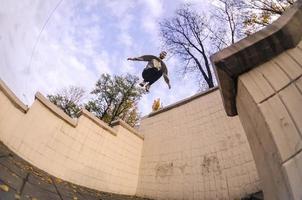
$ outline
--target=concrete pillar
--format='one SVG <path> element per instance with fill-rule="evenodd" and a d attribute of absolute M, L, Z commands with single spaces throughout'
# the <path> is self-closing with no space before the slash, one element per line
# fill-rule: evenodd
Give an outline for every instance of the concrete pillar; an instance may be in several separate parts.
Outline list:
<path fill-rule="evenodd" d="M 252 150 L 258 172 L 262 183 L 265 199 L 276 200 L 302 200 L 302 137 L 302 1 L 300 0 L 273 24 L 249 37 L 219 52 L 211 57 L 212 61 L 216 68 L 216 72 L 219 80 L 220 89 L 226 111 L 229 116 L 234 116 L 238 114 L 247 135 L 248 140 Z"/>

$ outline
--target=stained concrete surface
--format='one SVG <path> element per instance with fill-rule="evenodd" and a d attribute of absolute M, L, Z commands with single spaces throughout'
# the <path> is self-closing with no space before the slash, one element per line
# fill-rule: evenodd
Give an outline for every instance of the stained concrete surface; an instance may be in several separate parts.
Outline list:
<path fill-rule="evenodd" d="M 94 190 L 70 183 L 50 175 L 43 171 L 33 166 L 15 154 L 10 150 L 0 141 L 0 200 L 18 200 L 16 199 L 25 200 L 146 200 L 148 199 L 134 196 L 121 195 L 102 192 Z"/>

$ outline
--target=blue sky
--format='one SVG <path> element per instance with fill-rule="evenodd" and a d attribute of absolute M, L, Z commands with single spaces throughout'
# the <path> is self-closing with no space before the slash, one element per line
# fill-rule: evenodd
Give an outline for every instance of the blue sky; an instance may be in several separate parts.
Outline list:
<path fill-rule="evenodd" d="M 191 2 L 198 9 L 206 11 L 209 5 L 207 0 L 97 0 L 51 0 L 47 1 L 41 0 L 0 0 L 0 76 L 24 103 L 31 105 L 34 99 L 35 92 L 40 91 L 45 95 L 54 93 L 65 87 L 72 85 L 81 86 L 90 92 L 101 73 L 108 73 L 112 75 L 120 75 L 128 73 L 140 76 L 146 63 L 127 61 L 127 58 L 147 54 L 158 55 L 162 49 L 158 32 L 158 22 L 163 18 L 171 17 L 176 9 L 183 3 Z M 153 85 L 149 94 L 144 95 L 139 104 L 140 110 L 144 116 L 149 113 L 154 99 L 160 98 L 165 106 L 197 93 L 198 87 L 192 77 L 181 76 L 178 72 L 182 64 L 177 58 L 168 56 L 166 63 L 168 67 L 172 86 L 170 91 L 162 79 Z M 56 6 L 57 8 L 49 19 L 50 15 Z"/>

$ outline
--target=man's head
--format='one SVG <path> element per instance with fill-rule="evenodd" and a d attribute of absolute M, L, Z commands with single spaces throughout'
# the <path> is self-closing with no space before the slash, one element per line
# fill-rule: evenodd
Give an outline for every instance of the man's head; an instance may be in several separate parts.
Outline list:
<path fill-rule="evenodd" d="M 162 51 L 159 56 L 160 59 L 164 59 L 166 57 L 167 53 L 168 52 Z"/>

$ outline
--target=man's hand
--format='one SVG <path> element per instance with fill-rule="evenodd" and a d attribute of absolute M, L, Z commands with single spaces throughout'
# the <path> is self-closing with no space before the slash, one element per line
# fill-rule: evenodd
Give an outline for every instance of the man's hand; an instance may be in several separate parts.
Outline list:
<path fill-rule="evenodd" d="M 134 57 L 135 58 L 128 58 L 127 60 L 135 61 L 139 61 L 138 58 Z"/>

